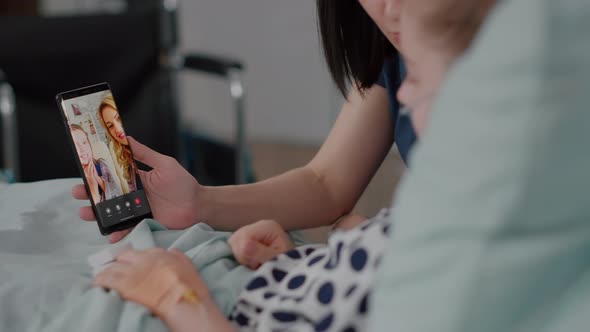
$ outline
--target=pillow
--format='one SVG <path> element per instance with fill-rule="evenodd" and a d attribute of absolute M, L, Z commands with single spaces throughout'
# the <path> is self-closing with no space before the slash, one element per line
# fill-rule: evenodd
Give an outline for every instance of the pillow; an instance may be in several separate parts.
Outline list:
<path fill-rule="evenodd" d="M 590 92 L 590 3 L 586 0 L 511 0 L 499 2 L 468 54 L 452 69 L 435 104 L 427 131 L 411 157 L 412 167 L 402 182 L 394 215 L 396 226 L 380 272 L 378 284 L 372 295 L 370 331 L 437 332 L 586 331 L 590 322 Z"/>

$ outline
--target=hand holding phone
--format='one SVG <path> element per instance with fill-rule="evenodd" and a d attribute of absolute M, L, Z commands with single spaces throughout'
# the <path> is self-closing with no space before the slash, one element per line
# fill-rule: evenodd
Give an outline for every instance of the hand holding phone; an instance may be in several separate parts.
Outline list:
<path fill-rule="evenodd" d="M 152 217 L 150 206 L 138 174 L 138 169 L 134 160 L 132 151 L 123 126 L 121 117 L 108 84 L 100 84 L 58 94 L 56 98 L 58 106 L 61 110 L 65 124 L 80 172 L 83 178 L 86 193 L 90 200 L 101 233 L 105 235 L 132 227 L 143 219 Z"/>
<path fill-rule="evenodd" d="M 152 168 L 149 172 L 138 171 L 143 187 L 151 206 L 154 218 L 160 223 L 170 229 L 185 229 L 200 221 L 204 220 L 202 214 L 202 205 L 206 204 L 202 198 L 204 189 L 191 174 L 187 171 L 174 159 L 157 152 L 129 137 L 130 146 L 134 152 L 134 158 Z M 81 219 L 89 221 L 97 220 L 91 206 L 85 206 L 80 208 L 79 214 Z M 73 198 L 87 201 L 88 195 L 84 185 L 76 185 L 72 191 Z M 128 230 L 111 233 L 108 240 L 112 243 L 117 242 L 128 234 Z"/>

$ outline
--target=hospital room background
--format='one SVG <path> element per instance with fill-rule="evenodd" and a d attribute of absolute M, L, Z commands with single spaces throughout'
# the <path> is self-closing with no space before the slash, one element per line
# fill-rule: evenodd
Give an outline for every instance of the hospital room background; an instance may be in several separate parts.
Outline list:
<path fill-rule="evenodd" d="M 327 135 L 344 100 L 333 84 L 323 61 L 317 29 L 316 9 L 314 1 L 264 0 L 239 1 L 229 0 L 180 1 L 171 0 L 162 2 L 167 6 L 177 9 L 178 42 L 176 51 L 180 53 L 197 52 L 210 55 L 218 55 L 238 59 L 244 66 L 242 79 L 245 91 L 244 108 L 244 124 L 247 161 L 244 171 L 248 173 L 248 180 L 261 180 L 305 164 L 312 158 Z M 228 93 L 228 81 L 192 71 L 180 71 L 174 75 L 178 89 L 179 116 L 184 130 L 199 138 L 206 137 L 206 144 L 195 144 L 187 147 L 207 162 L 207 169 L 226 168 L 231 162 L 235 146 L 237 126 L 234 105 Z M 89 0 L 11 0 L 0 3 L 1 16 L 35 15 L 45 17 L 74 16 L 123 12 L 133 5 L 142 5 L 150 1 Z M 404 167 L 394 147 L 354 210 L 363 215 L 373 215 L 390 201 L 392 191 Z M 207 171 L 197 167 L 193 172 L 202 183 L 205 177 L 224 177 L 228 174 L 203 174 Z M 325 239 L 325 230 L 308 231 L 309 238 L 320 240 Z M 49 132 L 38 135 L 53 135 Z M 115 99 L 118 91 L 114 90 Z"/>
<path fill-rule="evenodd" d="M 588 331 L 590 300 L 590 175 L 590 115 L 588 111 L 590 4 L 589 0 L 376 0 L 372 1 L 342 0 L 0 0 L 0 332 L 7 331 L 233 331 L 310 331 L 523 332 Z M 366 85 L 368 98 L 354 92 L 341 113 L 347 83 Z M 337 120 L 337 125 L 320 157 L 309 163 Z M 348 81 L 339 80 L 339 67 L 356 71 Z M 385 159 L 366 190 L 367 174 Z M 115 224 L 106 223 L 102 214 L 120 217 Z M 60 107 L 72 123 L 65 128 Z M 131 163 L 131 146 L 139 165 Z M 126 127 L 121 133 L 118 115 Z"/>

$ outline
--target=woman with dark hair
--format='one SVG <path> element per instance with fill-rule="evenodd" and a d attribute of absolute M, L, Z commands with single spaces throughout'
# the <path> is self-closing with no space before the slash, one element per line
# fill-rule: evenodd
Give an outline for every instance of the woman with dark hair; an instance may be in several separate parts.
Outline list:
<path fill-rule="evenodd" d="M 306 165 L 270 179 L 252 184 L 236 186 L 212 187 L 202 186 L 175 161 L 162 156 L 129 138 L 130 145 L 137 159 L 154 169 L 149 173 L 139 172 L 156 219 L 169 228 L 182 229 L 203 221 L 220 230 L 234 230 L 262 219 L 276 220 L 286 230 L 311 228 L 330 225 L 350 213 L 395 141 L 405 161 L 415 138 L 409 119 L 400 116 L 395 94 L 400 84 L 400 59 L 394 46 L 399 42 L 399 0 L 388 1 L 387 7 L 369 16 L 362 3 L 349 0 L 318 0 L 319 28 L 328 65 L 337 85 L 347 97 L 333 129 L 315 157 Z M 80 212 L 81 219 L 94 220 L 91 208 L 85 207 Z M 110 235 L 110 240 L 115 243 L 130 231 L 123 231 Z M 80 186 L 73 190 L 76 198 L 87 199 Z"/>
<path fill-rule="evenodd" d="M 363 1 L 318 0 L 317 4 L 319 28 L 326 61 L 332 77 L 341 93 L 347 97 L 348 103 L 344 105 L 342 113 L 347 112 L 347 107 L 353 106 L 357 109 L 370 107 L 372 111 L 364 111 L 361 116 L 367 116 L 362 119 L 358 119 L 349 125 L 363 124 L 382 134 L 390 134 L 383 138 L 374 137 L 368 142 L 362 142 L 366 148 L 372 145 L 380 148 L 384 143 L 388 148 L 395 142 L 404 162 L 407 162 L 409 152 L 416 138 L 410 119 L 400 114 L 400 107 L 396 94 L 406 73 L 398 51 L 400 39 L 399 26 L 399 14 L 400 0 L 396 0 L 374 6 L 365 6 L 370 12 L 363 10 Z M 377 125 L 377 115 L 383 116 L 384 109 L 389 109 L 390 120 Z M 380 162 L 385 155 L 371 150 L 373 157 Z M 346 105 L 357 98 L 362 97 L 359 104 Z M 341 123 L 337 122 L 335 126 L 348 124 L 343 115 Z"/>

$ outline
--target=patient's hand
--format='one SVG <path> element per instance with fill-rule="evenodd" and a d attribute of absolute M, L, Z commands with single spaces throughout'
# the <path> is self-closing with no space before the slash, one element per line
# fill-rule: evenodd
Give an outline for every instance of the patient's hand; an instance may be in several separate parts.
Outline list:
<path fill-rule="evenodd" d="M 185 229 L 198 221 L 199 213 L 199 201 L 198 197 L 202 191 L 202 188 L 193 176 L 184 169 L 174 158 L 163 155 L 150 149 L 132 138 L 128 137 L 135 159 L 153 168 L 150 172 L 138 171 L 155 219 L 165 226 L 171 229 Z M 81 219 L 91 221 L 96 219 L 90 205 L 80 208 L 79 214 Z M 87 200 L 88 196 L 83 185 L 77 185 L 72 190 L 72 194 L 76 199 Z M 117 242 L 127 235 L 131 230 L 125 230 L 108 235 L 111 243 Z"/>
<path fill-rule="evenodd" d="M 122 253 L 117 257 L 116 261 L 96 276 L 92 285 L 115 290 L 123 299 L 141 304 L 163 319 L 167 318 L 175 308 L 183 294 L 193 294 L 198 301 L 206 302 L 209 298 L 209 293 L 205 284 L 195 269 L 191 261 L 181 252 L 175 249 L 168 251 L 161 248 L 153 248 L 144 251 L 129 250 Z"/>
<path fill-rule="evenodd" d="M 257 222 L 243 227 L 239 229 L 229 238 L 228 242 L 233 252 L 236 259 L 239 263 L 252 269 L 256 269 L 261 265 L 276 256 L 292 249 L 294 245 L 290 240 L 287 234 L 277 222 L 272 220 L 262 220 Z"/>

